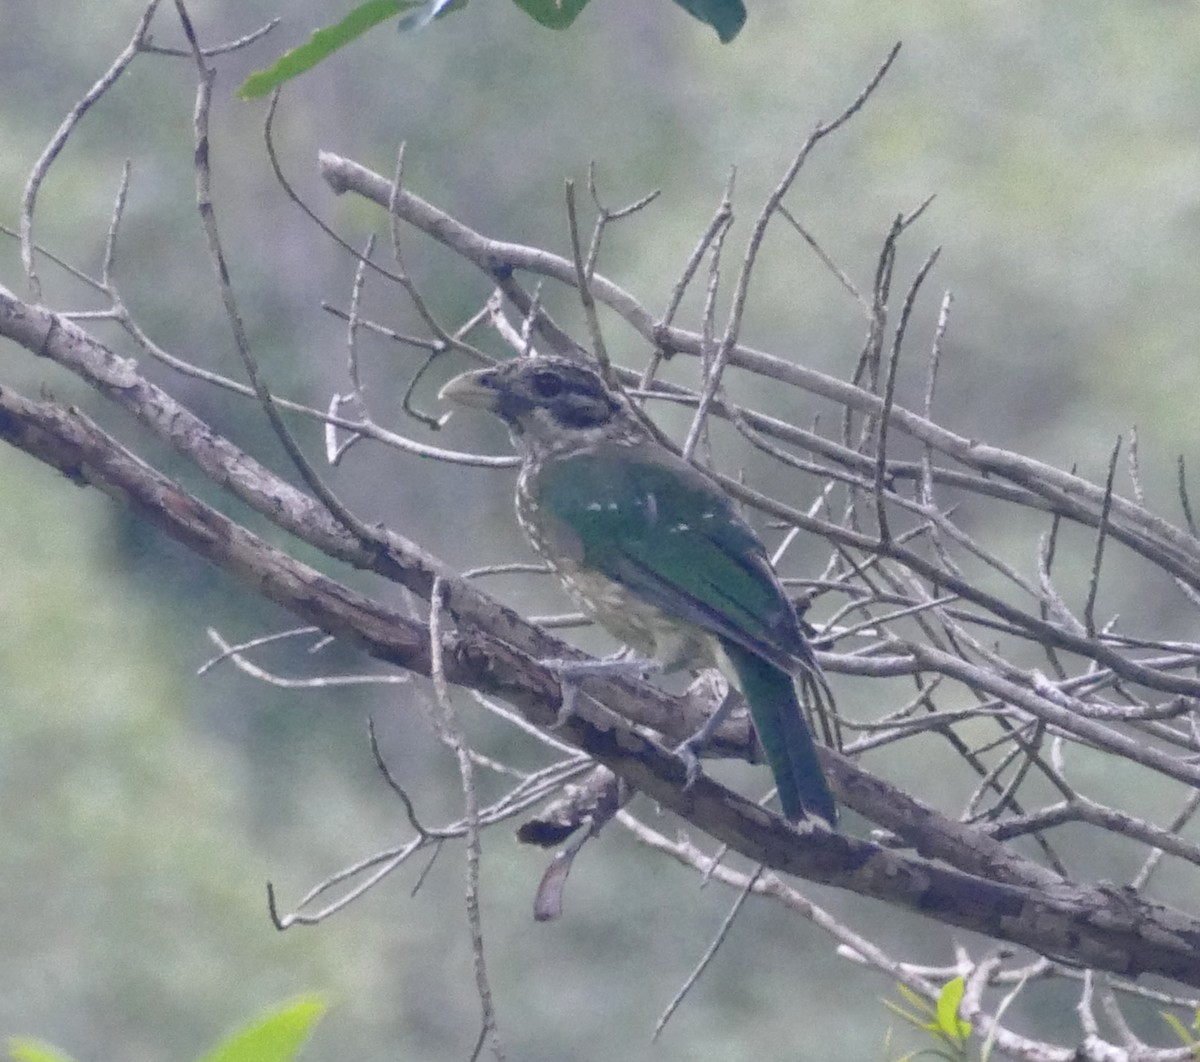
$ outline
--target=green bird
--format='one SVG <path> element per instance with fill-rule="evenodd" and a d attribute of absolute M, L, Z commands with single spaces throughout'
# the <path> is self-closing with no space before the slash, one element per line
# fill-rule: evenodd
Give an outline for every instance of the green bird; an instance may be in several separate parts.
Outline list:
<path fill-rule="evenodd" d="M 533 545 L 584 610 L 641 658 L 653 659 L 664 671 L 720 667 L 742 691 L 774 777 L 784 815 L 796 822 L 812 812 L 833 825 L 837 809 L 818 761 L 792 678 L 798 675 L 812 691 L 826 688 L 792 605 L 770 565 L 764 545 L 713 480 L 659 442 L 623 395 L 608 389 L 597 372 L 560 358 L 527 357 L 457 376 L 442 387 L 441 398 L 493 413 L 505 422 L 522 459 L 516 498 L 517 519 Z M 719 719 L 715 718 L 679 750 L 696 770 L 695 751 Z"/>

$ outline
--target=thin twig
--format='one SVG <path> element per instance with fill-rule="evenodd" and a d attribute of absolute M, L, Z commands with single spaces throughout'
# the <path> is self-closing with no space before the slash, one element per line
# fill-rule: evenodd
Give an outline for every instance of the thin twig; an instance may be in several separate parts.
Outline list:
<path fill-rule="evenodd" d="M 887 462 L 887 433 L 894 401 L 899 359 L 907 327 L 917 295 L 926 277 L 935 264 L 940 254 L 940 247 L 929 255 L 915 276 L 906 296 L 894 335 L 884 385 L 883 405 L 880 415 L 877 433 L 874 493 L 876 504 L 876 515 L 881 544 L 885 545 L 890 541 L 891 533 L 886 514 L 885 497 Z"/>
<path fill-rule="evenodd" d="M 564 186 L 568 225 L 574 266 L 576 287 L 583 310 L 594 357 L 606 382 L 611 386 L 615 385 L 610 361 L 600 328 L 595 301 L 591 288 L 592 273 L 589 268 L 589 261 L 582 248 L 576 203 L 574 181 L 567 180 Z"/>
<path fill-rule="evenodd" d="M 703 381 L 699 401 L 680 454 L 685 460 L 693 461 L 696 447 L 707 424 L 710 409 L 718 393 L 729 348 L 724 341 L 718 349 L 713 350 L 713 330 L 720 277 L 720 259 L 729 226 L 725 225 L 717 231 L 711 247 L 709 275 L 703 313 L 702 377 Z M 732 170 L 726 190 L 727 197 L 731 202 L 733 189 L 734 173 Z"/>
<path fill-rule="evenodd" d="M 1102 506 L 1089 586 L 1084 611 L 1084 625 L 1088 636 L 1092 638 L 1096 637 L 1095 608 L 1099 587 L 1109 516 L 1111 509 L 1115 474 L 1122 441 L 1119 436 L 1111 454 L 1106 479 L 1104 501 Z"/>
<path fill-rule="evenodd" d="M 430 595 L 429 634 L 432 683 L 439 708 L 444 739 L 448 741 L 457 760 L 463 791 L 467 828 L 466 843 L 466 909 L 472 944 L 476 985 L 482 1009 L 482 1025 L 472 1060 L 478 1057 L 485 1043 L 490 1045 L 493 1056 L 502 1062 L 504 1054 L 499 1037 L 497 1020 L 484 952 L 484 942 L 479 897 L 479 877 L 482 854 L 480 838 L 479 801 L 474 779 L 474 769 L 449 691 L 444 669 L 441 626 L 445 584 L 439 577 L 434 583 Z"/>
<path fill-rule="evenodd" d="M 174 0 L 185 36 L 192 48 L 198 74 L 194 121 L 196 143 L 195 160 L 197 204 L 227 320 L 230 326 L 235 347 L 250 380 L 251 385 L 276 436 L 307 486 L 327 508 L 332 516 L 363 542 L 376 542 L 379 534 L 355 516 L 330 490 L 305 456 L 286 425 L 275 401 L 260 372 L 252 351 L 231 281 L 231 273 L 223 251 L 211 192 L 210 155 L 208 120 L 215 71 L 207 66 L 184 1 Z"/>
<path fill-rule="evenodd" d="M 662 1013 L 657 1021 L 651 1038 L 652 1042 L 658 1039 L 672 1016 L 703 973 L 711 963 L 720 947 L 728 936 L 737 917 L 746 901 L 753 892 L 764 870 L 761 864 L 749 877 L 705 952 Z"/>
<path fill-rule="evenodd" d="M 242 49 L 260 40 L 283 22 L 282 18 L 275 17 L 256 29 L 238 38 L 202 49 L 201 55 L 205 58 L 228 54 Z M 154 54 L 172 57 L 191 58 L 194 54 L 191 49 L 178 49 L 156 44 L 148 38 L 143 42 L 141 50 L 148 54 Z"/>
<path fill-rule="evenodd" d="M 161 0 L 150 0 L 140 16 L 131 40 L 105 72 L 72 108 L 32 167 L 23 192 L 19 218 L 22 263 L 32 299 L 36 302 L 41 300 L 41 285 L 34 262 L 34 215 L 38 194 L 49 170 L 61 152 L 69 137 L 86 113 L 115 83 L 145 46 L 148 37 L 149 25 Z"/>

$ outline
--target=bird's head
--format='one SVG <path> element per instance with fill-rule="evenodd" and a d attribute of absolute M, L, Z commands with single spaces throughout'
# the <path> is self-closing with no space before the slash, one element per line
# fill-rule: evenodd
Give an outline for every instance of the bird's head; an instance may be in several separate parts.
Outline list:
<path fill-rule="evenodd" d="M 550 453 L 583 448 L 603 440 L 637 441 L 647 434 L 625 397 L 609 390 L 597 373 L 577 363 L 558 358 L 526 357 L 456 376 L 443 386 L 439 397 L 467 406 L 487 410 L 505 421 L 518 448 L 528 454 Z"/>

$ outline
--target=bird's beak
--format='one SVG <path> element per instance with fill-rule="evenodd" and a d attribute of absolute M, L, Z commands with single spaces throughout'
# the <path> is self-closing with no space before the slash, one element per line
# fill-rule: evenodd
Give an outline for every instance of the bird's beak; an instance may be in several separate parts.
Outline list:
<path fill-rule="evenodd" d="M 446 400 L 465 406 L 491 411 L 495 410 L 500 399 L 499 393 L 496 389 L 491 369 L 482 369 L 464 373 L 449 380 L 439 391 L 439 399 Z"/>

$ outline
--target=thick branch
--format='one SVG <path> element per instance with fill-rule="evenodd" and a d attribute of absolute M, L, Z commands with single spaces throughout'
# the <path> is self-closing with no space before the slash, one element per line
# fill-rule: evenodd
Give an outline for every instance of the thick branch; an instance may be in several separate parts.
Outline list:
<path fill-rule="evenodd" d="M 564 658 L 576 651 L 464 581 L 437 558 L 396 533 L 380 528 L 374 541 L 361 542 L 311 497 L 291 486 L 218 433 L 141 374 L 132 360 L 120 357 L 76 325 L 40 307 L 30 307 L 0 286 L 0 332 L 37 354 L 59 363 L 124 409 L 208 476 L 262 516 L 333 558 L 376 573 L 403 586 L 427 601 L 435 578 L 444 581 L 447 610 L 459 626 L 481 631 L 535 659 Z M 923 855 L 941 859 L 965 871 L 1009 883 L 1035 886 L 1059 881 L 1059 876 L 1005 847 L 980 830 L 954 823 L 835 753 L 821 750 L 843 803 L 897 835 Z M 604 684 L 604 702 L 626 719 L 653 728 L 674 744 L 693 734 L 703 721 L 696 705 L 643 684 L 638 687 L 615 681 Z M 755 738 L 745 717 L 725 722 L 705 750 L 710 755 L 755 758 Z"/>
<path fill-rule="evenodd" d="M 607 710 L 583 697 L 579 708 L 557 732 L 706 833 L 756 862 L 815 881 L 845 888 L 942 921 L 1088 966 L 1132 976 L 1152 972 L 1200 987 L 1200 922 L 1132 894 L 1065 884 L 1032 889 L 992 882 L 819 828 L 797 832 L 781 819 L 703 776 L 686 790 L 683 763 Z M 430 655 L 426 628 L 292 559 L 194 497 L 116 443 L 81 414 L 47 402 L 33 403 L 7 388 L 0 388 L 0 437 L 82 484 L 93 485 L 297 616 L 387 662 L 429 675 Z M 551 676 L 504 644 L 474 631 L 446 635 L 442 646 L 447 679 L 506 698 L 538 726 L 554 721 L 561 694 Z"/>

